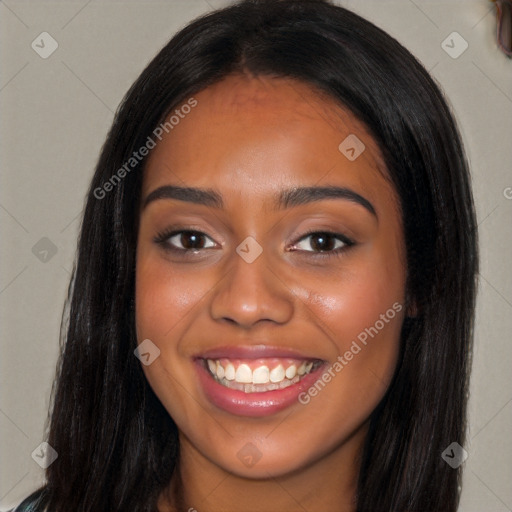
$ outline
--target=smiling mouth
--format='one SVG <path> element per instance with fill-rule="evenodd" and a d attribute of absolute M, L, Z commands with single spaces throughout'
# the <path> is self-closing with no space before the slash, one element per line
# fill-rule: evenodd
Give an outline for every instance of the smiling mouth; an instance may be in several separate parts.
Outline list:
<path fill-rule="evenodd" d="M 202 359 L 204 366 L 212 377 L 220 384 L 230 389 L 241 391 L 247 393 L 258 393 L 283 389 L 300 382 L 303 378 L 323 365 L 323 360 L 313 359 L 305 360 L 301 359 L 285 358 L 239 359 L 230 359 L 226 358 L 212 359 Z"/>

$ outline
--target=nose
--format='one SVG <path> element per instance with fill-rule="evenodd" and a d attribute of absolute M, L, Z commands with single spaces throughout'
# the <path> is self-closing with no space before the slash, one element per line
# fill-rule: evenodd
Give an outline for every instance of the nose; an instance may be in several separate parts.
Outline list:
<path fill-rule="evenodd" d="M 236 324 L 241 327 L 247 329 L 252 327 L 259 322 L 273 322 L 277 324 L 283 324 L 289 321 L 293 314 L 294 307 L 293 294 L 279 277 L 276 269 L 271 268 L 264 252 L 254 261 L 249 263 L 233 251 L 232 260 L 227 273 L 215 289 L 210 308 L 212 318 L 217 321 L 224 321 Z"/>

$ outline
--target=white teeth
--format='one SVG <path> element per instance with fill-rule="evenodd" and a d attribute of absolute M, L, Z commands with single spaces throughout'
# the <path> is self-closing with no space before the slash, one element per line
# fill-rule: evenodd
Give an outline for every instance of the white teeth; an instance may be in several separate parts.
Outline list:
<path fill-rule="evenodd" d="M 269 380 L 269 370 L 267 366 L 261 366 L 259 367 L 253 371 L 253 378 L 252 380 L 253 384 L 265 384 L 270 381 Z"/>
<path fill-rule="evenodd" d="M 248 365 L 246 364 L 240 364 L 240 365 L 236 371 L 235 378 L 236 381 L 240 383 L 252 383 L 253 379 L 252 371 Z"/>
<path fill-rule="evenodd" d="M 221 379 L 224 377 L 225 373 L 224 367 L 217 361 L 216 365 L 216 369 L 214 373 L 216 374 L 219 379 Z"/>
<path fill-rule="evenodd" d="M 236 380 L 235 379 L 235 369 L 233 364 L 232 363 L 228 363 L 225 368 L 225 378 L 230 381 Z"/>
<path fill-rule="evenodd" d="M 232 389 L 234 389 L 248 393 L 252 393 L 272 391 L 282 389 L 297 383 L 301 378 L 297 375 L 291 380 L 285 379 L 279 383 L 255 384 L 243 383 L 239 383 L 235 381 L 230 382 L 225 379 L 221 379 L 220 383 Z"/>
<path fill-rule="evenodd" d="M 281 364 L 277 366 L 277 367 L 270 371 L 270 381 L 274 383 L 276 383 L 280 382 L 285 378 L 285 374 L 283 366 Z"/>
<path fill-rule="evenodd" d="M 275 390 L 282 389 L 298 382 L 301 378 L 312 370 L 313 366 L 318 367 L 312 362 L 302 362 L 299 366 L 290 363 L 286 370 L 283 364 L 278 364 L 275 368 L 271 369 L 266 365 L 262 365 L 252 370 L 248 363 L 233 362 L 226 361 L 207 359 L 207 366 L 213 376 L 222 384 L 231 388 L 243 391 L 247 393 L 271 391 Z"/>
<path fill-rule="evenodd" d="M 286 378 L 291 379 L 293 379 L 295 376 L 297 372 L 297 369 L 295 365 L 290 365 L 286 370 L 285 374 Z"/>

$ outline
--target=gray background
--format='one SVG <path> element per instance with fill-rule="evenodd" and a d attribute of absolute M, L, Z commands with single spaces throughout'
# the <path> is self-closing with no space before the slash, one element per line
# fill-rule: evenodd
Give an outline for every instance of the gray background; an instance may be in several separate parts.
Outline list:
<path fill-rule="evenodd" d="M 30 456 L 44 439 L 44 427 L 57 357 L 60 317 L 73 259 L 84 195 L 102 144 L 122 96 L 148 62 L 176 31 L 197 15 L 231 3 L 227 0 L 117 1 L 34 1 L 0 0 L 1 52 L 0 90 L 1 142 L 0 230 L 2 235 L 0 278 L 1 363 L 0 420 L 0 510 L 12 507 L 43 482 L 43 471 Z M 510 269 L 512 241 L 512 62 L 496 49 L 494 6 L 488 0 L 448 1 L 417 0 L 383 1 L 339 1 L 384 29 L 416 55 L 439 83 L 452 106 L 461 129 L 473 175 L 475 198 L 480 230 L 481 266 L 473 373 L 470 400 L 470 427 L 461 512 L 503 512 L 512 509 L 512 392 L 511 379 L 512 281 Z M 59 43 L 56 51 L 44 60 L 30 44 L 46 31 Z M 461 38 L 446 38 L 455 30 L 468 44 L 468 49 L 455 59 L 442 48 L 443 40 L 457 53 L 464 47 Z"/>

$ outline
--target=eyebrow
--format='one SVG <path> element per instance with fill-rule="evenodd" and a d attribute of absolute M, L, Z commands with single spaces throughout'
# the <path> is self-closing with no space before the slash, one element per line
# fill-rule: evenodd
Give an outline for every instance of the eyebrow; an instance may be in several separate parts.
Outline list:
<path fill-rule="evenodd" d="M 321 187 L 296 187 L 282 191 L 277 197 L 275 203 L 277 209 L 284 209 L 327 199 L 340 199 L 349 201 L 360 205 L 377 218 L 377 213 L 372 203 L 362 196 L 349 188 L 330 185 Z M 224 207 L 222 195 L 213 189 L 204 189 L 192 187 L 184 187 L 172 185 L 167 185 L 158 188 L 151 192 L 146 198 L 143 203 L 143 208 L 146 208 L 151 202 L 162 199 L 173 199 L 220 209 Z"/>

